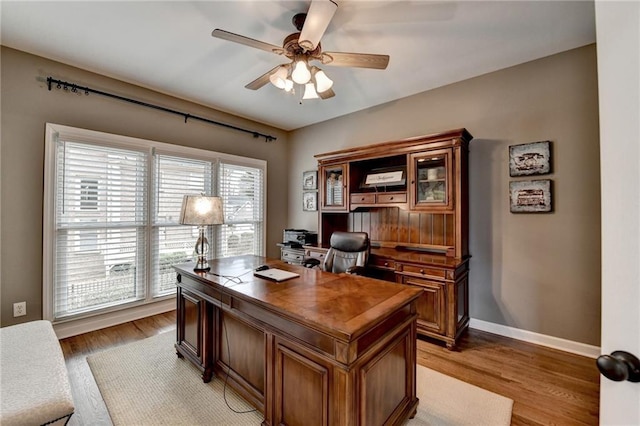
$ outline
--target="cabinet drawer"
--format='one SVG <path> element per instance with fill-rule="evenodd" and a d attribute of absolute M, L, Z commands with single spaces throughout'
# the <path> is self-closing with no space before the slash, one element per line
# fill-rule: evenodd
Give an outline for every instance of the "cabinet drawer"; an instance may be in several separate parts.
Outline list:
<path fill-rule="evenodd" d="M 395 268 L 395 262 L 391 259 L 383 258 L 371 257 L 369 261 L 369 266 L 385 269 L 394 270 Z"/>
<path fill-rule="evenodd" d="M 378 194 L 377 197 L 377 203 L 385 204 L 388 203 L 406 203 L 407 199 L 407 194 L 405 193 L 398 193 L 394 194 Z"/>
<path fill-rule="evenodd" d="M 281 260 L 285 261 L 285 262 L 298 264 L 302 263 L 302 262 L 304 258 L 304 251 L 302 250 L 283 250 L 285 249 L 281 250 Z"/>
<path fill-rule="evenodd" d="M 306 249 L 305 252 L 305 257 L 308 258 L 313 258 L 321 260 L 325 258 L 326 252 L 327 251 L 323 250 L 322 251 L 318 250 Z"/>
<path fill-rule="evenodd" d="M 358 194 L 351 194 L 350 198 L 351 204 L 371 204 L 375 203 L 375 198 L 376 194 L 372 193 L 360 193 Z"/>
<path fill-rule="evenodd" d="M 423 266 L 408 265 L 402 264 L 399 268 L 399 272 L 419 276 L 436 278 L 443 279 L 445 278 L 445 270 L 441 269 Z"/>

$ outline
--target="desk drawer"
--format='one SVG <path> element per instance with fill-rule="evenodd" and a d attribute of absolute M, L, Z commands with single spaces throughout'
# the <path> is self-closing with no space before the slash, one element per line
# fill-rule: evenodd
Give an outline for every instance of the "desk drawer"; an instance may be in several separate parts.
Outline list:
<path fill-rule="evenodd" d="M 350 200 L 352 205 L 353 204 L 374 204 L 376 200 L 375 198 L 376 194 L 372 193 L 361 193 L 359 194 L 351 194 Z"/>
<path fill-rule="evenodd" d="M 378 194 L 377 197 L 377 203 L 383 204 L 394 203 L 406 203 L 407 201 L 407 194 L 405 193 L 397 193 L 393 194 Z"/>
<path fill-rule="evenodd" d="M 395 262 L 391 259 L 385 258 L 371 257 L 369 261 L 369 265 L 373 267 L 376 267 L 382 269 L 395 270 Z"/>
<path fill-rule="evenodd" d="M 299 250 L 287 249 L 281 249 L 281 260 L 288 263 L 297 264 L 301 264 L 304 258 L 304 250 L 300 249 Z"/>
<path fill-rule="evenodd" d="M 436 278 L 441 279 L 445 279 L 445 270 L 436 268 L 421 266 L 410 265 L 400 264 L 398 270 L 399 273 L 408 274 L 416 276 Z"/>

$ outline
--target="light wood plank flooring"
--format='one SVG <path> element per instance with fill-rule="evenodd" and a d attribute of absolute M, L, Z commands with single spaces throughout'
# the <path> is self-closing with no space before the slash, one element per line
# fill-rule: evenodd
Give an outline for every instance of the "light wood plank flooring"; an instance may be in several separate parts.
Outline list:
<path fill-rule="evenodd" d="M 510 398 L 514 400 L 512 425 L 598 425 L 599 375 L 593 359 L 567 353 L 471 329 L 460 339 L 458 351 L 449 351 L 440 344 L 423 340 L 418 340 L 418 363 L 451 376 Z M 164 332 L 175 330 L 175 311 L 61 340 L 61 344 L 68 368 L 76 411 L 68 425 L 111 425 L 110 419 L 86 360 L 87 355 L 109 348 L 119 346 Z"/>

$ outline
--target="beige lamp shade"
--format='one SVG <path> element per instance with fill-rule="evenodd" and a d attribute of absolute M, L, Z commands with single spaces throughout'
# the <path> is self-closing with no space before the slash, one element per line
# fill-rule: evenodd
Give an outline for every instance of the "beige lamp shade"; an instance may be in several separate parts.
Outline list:
<path fill-rule="evenodd" d="M 222 199 L 219 197 L 199 195 L 184 195 L 179 223 L 186 225 L 195 225 L 200 226 L 224 224 L 223 216 Z"/>

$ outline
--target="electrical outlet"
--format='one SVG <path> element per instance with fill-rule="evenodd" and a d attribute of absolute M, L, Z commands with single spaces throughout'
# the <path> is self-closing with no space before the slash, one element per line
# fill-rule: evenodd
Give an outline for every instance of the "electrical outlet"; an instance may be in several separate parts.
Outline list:
<path fill-rule="evenodd" d="M 13 315 L 14 317 L 25 316 L 26 314 L 26 302 L 19 302 L 13 304 Z"/>

